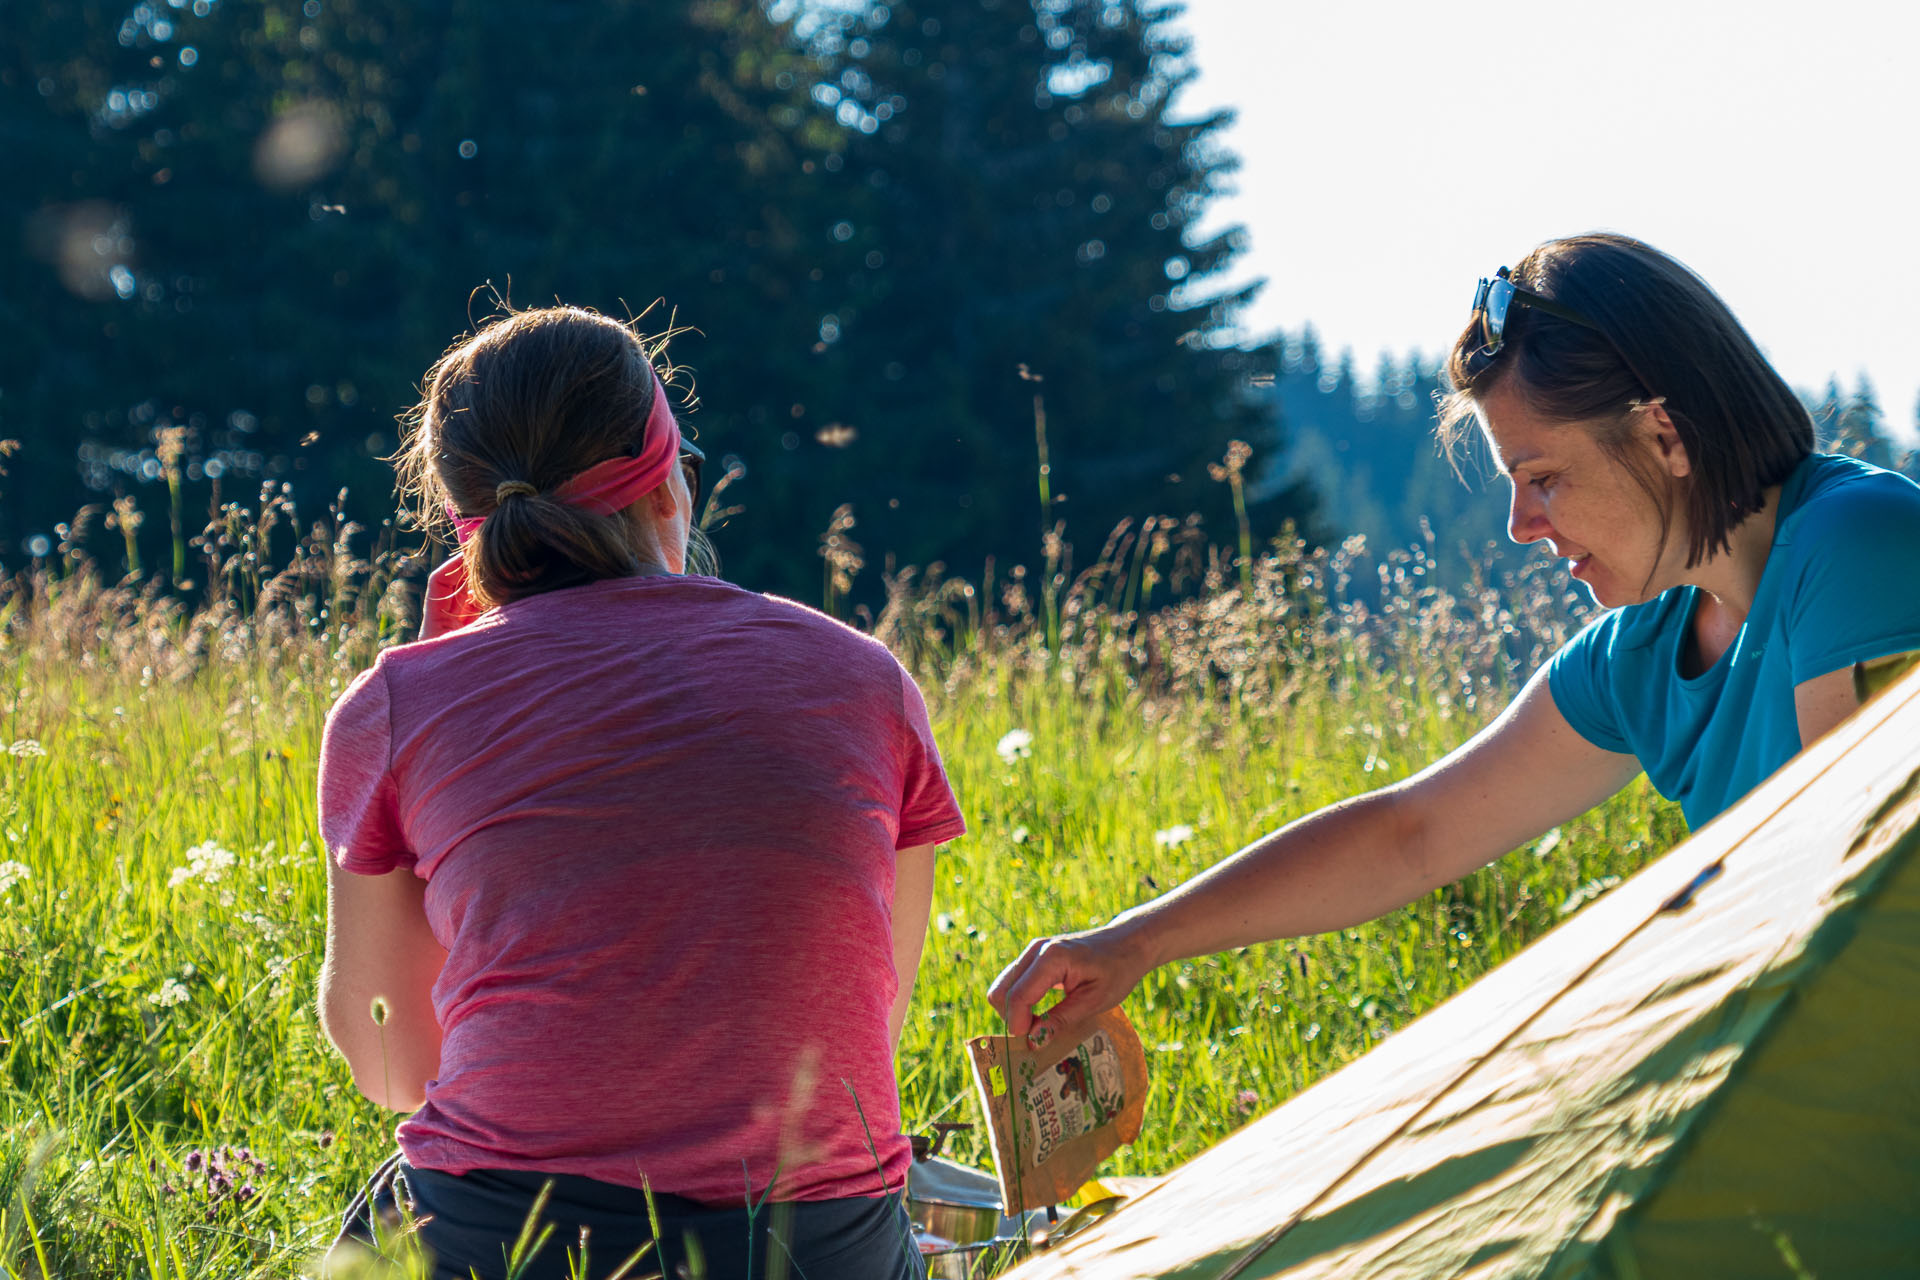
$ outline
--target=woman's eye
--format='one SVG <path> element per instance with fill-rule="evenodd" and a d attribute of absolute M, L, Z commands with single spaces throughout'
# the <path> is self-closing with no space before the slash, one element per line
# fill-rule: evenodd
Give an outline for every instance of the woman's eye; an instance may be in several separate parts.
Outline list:
<path fill-rule="evenodd" d="M 1543 492 L 1549 489 L 1557 479 L 1555 475 L 1547 474 L 1533 476 L 1528 483 Z"/>

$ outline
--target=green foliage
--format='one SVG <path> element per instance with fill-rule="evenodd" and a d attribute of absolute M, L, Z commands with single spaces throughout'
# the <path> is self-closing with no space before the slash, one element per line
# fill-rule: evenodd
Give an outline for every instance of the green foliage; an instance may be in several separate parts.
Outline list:
<path fill-rule="evenodd" d="M 227 560 L 206 570 L 230 595 L 191 614 L 165 596 L 74 577 L 15 582 L 0 600 L 0 1264 L 14 1273 L 85 1277 L 287 1276 L 331 1236 L 350 1195 L 389 1149 L 393 1120 L 362 1100 L 317 1030 L 312 1007 L 325 911 L 323 853 L 314 846 L 315 763 L 325 711 L 346 681 L 409 624 L 394 557 L 355 559 L 344 527 L 304 541 L 286 572 L 260 580 L 246 552 L 274 535 L 237 525 Z M 1447 590 L 1421 547 L 1385 559 L 1393 600 L 1379 608 L 1355 558 L 1279 542 L 1242 573 L 1157 523 L 1089 569 L 1058 599 L 1051 641 L 1028 582 L 988 591 L 936 575 L 900 575 L 875 628 L 919 674 L 971 833 L 942 854 L 932 930 L 899 1060 L 908 1126 L 976 1118 L 958 1040 L 995 1028 L 984 987 L 1030 936 L 1104 918 L 1207 865 L 1255 834 L 1350 793 L 1402 777 L 1473 733 L 1580 619 L 1560 585 L 1537 569 L 1493 587 Z M 1499 962 L 1680 836 L 1678 813 L 1638 788 L 1458 884 L 1362 928 L 1175 965 L 1154 974 L 1127 1005 L 1153 1055 L 1147 1132 L 1112 1171 L 1164 1171 L 1341 1064 Z M 985 1161 L 978 1131 L 960 1142 L 961 1159 Z"/>
<path fill-rule="evenodd" d="M 357 0 L 185 0 L 180 4 L 38 6 L 13 15 L 0 61 L 0 134 L 9 140 L 9 181 L 0 187 L 0 235 L 19 235 L 26 253 L 0 256 L 0 439 L 20 440 L 0 504 L 0 558 L 18 565 L 23 538 L 41 534 L 111 565 L 186 567 L 203 512 L 270 479 L 314 510 L 345 486 L 363 523 L 387 515 L 395 422 L 428 364 L 502 293 L 524 307 L 562 299 L 625 316 L 664 298 L 643 327 L 693 326 L 673 347 L 699 397 L 685 417 L 714 457 L 744 464 L 735 522 L 715 536 L 735 578 L 811 599 L 819 570 L 806 541 L 847 504 L 862 538 L 921 563 L 1014 555 L 1062 516 L 1079 542 L 1096 546 L 1121 516 L 1199 508 L 1216 524 L 1231 516 L 1203 471 L 1236 437 L 1272 453 L 1274 430 L 1245 394 L 1265 355 L 1215 348 L 1214 336 L 1247 292 L 1216 298 L 1169 281 L 1164 263 L 1203 281 L 1239 252 L 1237 231 L 1188 247 L 1183 240 L 1232 162 L 1213 140 L 1225 118 L 1170 124 L 1169 102 L 1191 70 L 1156 11 L 1126 3 L 939 0 L 853 12 L 741 0 L 522 5 L 446 0 L 396 6 Z M 1058 512 L 1034 502 L 1036 391 L 1050 408 Z M 1263 536 L 1304 508 L 1290 493 L 1251 511 Z M 151 517 L 142 524 L 110 509 L 123 496 Z M 872 577 L 851 590 L 877 604 Z"/>
<path fill-rule="evenodd" d="M 1369 382 L 1357 375 L 1351 351 L 1329 360 L 1310 325 L 1301 334 L 1281 337 L 1282 364 L 1270 394 L 1269 409 L 1285 426 L 1289 446 L 1282 458 L 1269 460 L 1261 481 L 1266 487 L 1288 478 L 1311 487 L 1320 499 L 1320 517 L 1327 530 L 1343 536 L 1361 535 L 1376 549 L 1431 542 L 1443 569 L 1453 578 L 1465 577 L 1473 565 L 1484 563 L 1486 542 L 1498 538 L 1506 523 L 1507 486 L 1474 434 L 1450 457 L 1441 451 L 1433 434 L 1435 397 L 1446 391 L 1443 369 L 1413 353 L 1402 362 L 1383 355 Z"/>
<path fill-rule="evenodd" d="M 1163 9 L 1127 1 L 906 0 L 874 8 L 814 36 L 840 70 L 814 90 L 847 134 L 837 174 L 847 195 L 846 221 L 834 225 L 857 265 L 833 314 L 821 318 L 822 356 L 841 374 L 820 413 L 810 401 L 789 442 L 803 453 L 827 444 L 804 527 L 820 528 L 837 502 L 852 497 L 863 539 L 915 564 L 1020 560 L 1061 520 L 1071 541 L 1092 549 L 1124 518 L 1198 510 L 1211 536 L 1225 540 L 1234 520 L 1228 493 L 1207 478 L 1236 438 L 1264 457 L 1277 451 L 1278 432 L 1252 393 L 1253 375 L 1271 371 L 1272 352 L 1220 348 L 1215 340 L 1255 288 L 1215 293 L 1206 283 L 1237 256 L 1245 240 L 1239 227 L 1197 241 L 1193 228 L 1236 164 L 1216 140 L 1229 114 L 1178 123 L 1177 94 L 1195 72 Z M 769 555 L 788 512 L 748 508 L 745 558 Z M 1264 535 L 1306 508 L 1299 490 L 1280 489 L 1251 513 Z"/>
<path fill-rule="evenodd" d="M 1863 374 L 1851 396 L 1842 392 L 1837 381 L 1831 378 L 1819 399 L 1804 396 L 1815 422 L 1817 447 L 1825 451 L 1847 455 L 1888 470 L 1899 470 L 1911 477 L 1920 478 L 1920 450 L 1903 451 L 1886 432 L 1885 417 L 1871 383 Z"/>

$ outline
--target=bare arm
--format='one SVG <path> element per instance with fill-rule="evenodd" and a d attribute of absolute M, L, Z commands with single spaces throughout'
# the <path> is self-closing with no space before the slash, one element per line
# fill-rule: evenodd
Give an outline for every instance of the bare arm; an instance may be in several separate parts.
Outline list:
<path fill-rule="evenodd" d="M 397 870 L 382 876 L 363 876 L 342 871 L 329 859 L 328 923 L 325 955 L 319 985 L 319 1009 L 323 1030 L 350 1067 L 357 1089 L 370 1100 L 393 1111 L 411 1111 L 423 1103 L 425 1082 L 438 1074 L 441 1033 L 431 1002 L 431 988 L 447 957 L 428 927 L 423 905 L 425 884 L 409 870 Z M 370 1010 L 376 997 L 385 1005 L 385 1024 L 376 1023 Z"/>
<path fill-rule="evenodd" d="M 1331 806 L 1269 834 L 1161 897 L 1124 913 L 1103 928 L 1035 941 L 993 984 L 988 998 L 1005 1013 L 1011 1033 L 1050 1036 L 1053 1031 L 1118 1004 L 1146 972 L 1169 961 L 1274 939 L 1324 932 L 1375 918 L 1467 873 L 1613 795 L 1641 771 L 1635 758 L 1594 747 L 1570 727 L 1553 702 L 1543 670 L 1493 724 L 1434 765 L 1399 784 Z M 1063 999 L 1036 1023 L 1033 1004 L 1057 987 Z"/>
<path fill-rule="evenodd" d="M 1861 705 L 1855 690 L 1852 667 L 1847 667 L 1804 681 L 1795 687 L 1795 706 L 1802 748 L 1809 746 L 1852 714 Z"/>
<path fill-rule="evenodd" d="M 888 1018 L 889 1039 L 896 1049 L 912 999 L 930 916 L 937 846 L 923 845 L 901 850 L 897 852 L 892 916 L 892 940 L 897 989 Z"/>

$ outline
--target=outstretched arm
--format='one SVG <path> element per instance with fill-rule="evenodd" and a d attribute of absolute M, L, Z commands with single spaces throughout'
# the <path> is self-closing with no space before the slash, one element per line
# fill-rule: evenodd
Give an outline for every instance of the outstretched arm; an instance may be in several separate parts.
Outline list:
<path fill-rule="evenodd" d="M 1100 929 L 1036 940 L 995 980 L 988 997 L 1006 1016 L 1010 1032 L 1044 1039 L 1056 1031 L 1118 1004 L 1148 971 L 1166 962 L 1275 939 L 1326 932 L 1372 919 L 1458 878 L 1610 797 L 1640 772 L 1636 758 L 1597 748 L 1572 729 L 1554 703 L 1542 670 L 1493 724 L 1448 756 L 1406 781 L 1320 810 L 1260 839 L 1158 899 L 1131 909 Z M 1063 998 L 1038 1020 L 1032 1006 L 1055 988 Z"/>

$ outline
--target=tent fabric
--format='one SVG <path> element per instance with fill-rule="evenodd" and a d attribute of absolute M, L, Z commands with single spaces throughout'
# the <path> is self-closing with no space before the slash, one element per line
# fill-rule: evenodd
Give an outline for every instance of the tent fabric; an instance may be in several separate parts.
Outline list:
<path fill-rule="evenodd" d="M 1008 1273 L 1017 1279 L 1157 1277 L 1205 1280 L 1268 1277 L 1405 1278 L 1589 1277 L 1628 1280 L 1734 1275 L 1864 1276 L 1920 1272 L 1920 914 L 1920 673 L 1916 671 L 1796 759 L 1732 810 L 1486 977 L 1349 1065 L 1204 1153 L 1112 1216 Z"/>

